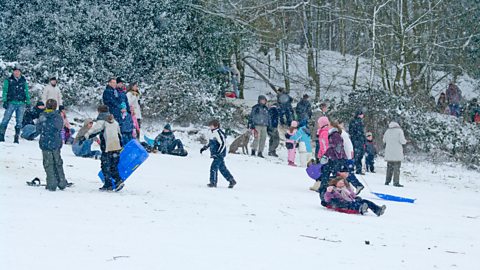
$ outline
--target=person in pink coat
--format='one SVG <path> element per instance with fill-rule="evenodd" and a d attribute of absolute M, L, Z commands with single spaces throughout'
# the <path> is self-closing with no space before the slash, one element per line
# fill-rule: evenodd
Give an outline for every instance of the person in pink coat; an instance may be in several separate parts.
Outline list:
<path fill-rule="evenodd" d="M 318 124 L 317 136 L 318 138 L 319 148 L 317 156 L 320 159 L 326 152 L 328 148 L 328 139 L 330 126 L 330 122 L 328 118 L 329 117 L 323 116 L 319 118 L 317 122 Z"/>

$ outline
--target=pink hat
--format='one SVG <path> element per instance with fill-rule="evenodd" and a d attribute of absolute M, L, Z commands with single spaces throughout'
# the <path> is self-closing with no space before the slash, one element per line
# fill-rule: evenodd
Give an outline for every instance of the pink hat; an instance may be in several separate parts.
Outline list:
<path fill-rule="evenodd" d="M 321 128 L 326 126 L 330 125 L 330 123 L 328 117 L 324 116 L 323 116 L 319 118 L 317 122 L 319 127 Z"/>
<path fill-rule="evenodd" d="M 298 127 L 298 122 L 296 121 L 292 121 L 291 123 L 291 127 L 296 127 L 294 128 Z"/>

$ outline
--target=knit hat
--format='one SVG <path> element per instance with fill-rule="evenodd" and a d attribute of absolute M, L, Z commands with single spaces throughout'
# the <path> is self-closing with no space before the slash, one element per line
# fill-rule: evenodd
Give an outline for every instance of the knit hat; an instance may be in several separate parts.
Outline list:
<path fill-rule="evenodd" d="M 120 106 L 121 109 L 126 109 L 127 107 L 126 103 L 124 102 L 122 102 Z"/>
<path fill-rule="evenodd" d="M 172 130 L 171 125 L 167 123 L 164 127 L 165 130 L 167 130 L 171 131 Z"/>
<path fill-rule="evenodd" d="M 298 127 L 298 122 L 296 121 L 292 121 L 290 126 L 296 128 Z"/>
<path fill-rule="evenodd" d="M 366 135 L 366 137 L 373 136 L 372 132 L 367 132 Z"/>
<path fill-rule="evenodd" d="M 117 77 L 116 80 L 117 84 L 120 83 L 125 83 L 125 80 L 121 77 Z"/>
<path fill-rule="evenodd" d="M 355 114 L 355 117 L 359 117 L 357 116 L 362 115 L 364 114 L 363 109 L 362 110 L 361 108 L 357 110 Z"/>
<path fill-rule="evenodd" d="M 65 106 L 64 105 L 60 105 L 58 108 L 59 111 L 61 111 L 65 110 Z"/>
<path fill-rule="evenodd" d="M 35 106 L 35 107 L 44 106 L 45 106 L 44 102 L 40 101 L 38 101 Z"/>
<path fill-rule="evenodd" d="M 320 129 L 321 128 L 322 128 L 326 126 L 330 125 L 330 122 L 328 118 L 329 117 L 323 116 L 319 118 L 317 122 Z"/>
<path fill-rule="evenodd" d="M 13 71 L 20 70 L 18 71 L 22 71 L 21 66 L 17 64 L 17 66 L 16 64 L 13 68 Z"/>
<path fill-rule="evenodd" d="M 267 101 L 267 98 L 263 95 L 259 95 L 258 97 L 258 101 L 259 103 L 262 99 L 263 100 Z"/>
<path fill-rule="evenodd" d="M 52 77 L 50 77 L 49 81 L 55 80 L 56 82 L 57 78 L 54 76 Z"/>

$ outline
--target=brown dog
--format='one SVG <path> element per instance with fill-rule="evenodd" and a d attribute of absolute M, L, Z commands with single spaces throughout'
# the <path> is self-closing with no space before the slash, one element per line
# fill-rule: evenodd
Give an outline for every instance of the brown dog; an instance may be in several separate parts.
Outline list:
<path fill-rule="evenodd" d="M 251 133 L 252 132 L 248 131 L 246 132 L 234 140 L 230 146 L 229 151 L 229 153 L 236 153 L 239 147 L 240 148 L 241 146 L 243 154 L 248 154 L 248 146 Z"/>

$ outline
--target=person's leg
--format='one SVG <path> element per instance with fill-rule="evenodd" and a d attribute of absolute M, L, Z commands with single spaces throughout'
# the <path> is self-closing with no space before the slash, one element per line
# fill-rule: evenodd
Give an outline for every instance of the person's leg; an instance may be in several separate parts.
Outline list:
<path fill-rule="evenodd" d="M 287 157 L 289 164 L 290 165 L 296 164 L 295 163 L 296 149 L 294 148 L 292 149 L 288 149 L 288 159 Z"/>
<path fill-rule="evenodd" d="M 112 183 L 110 170 L 109 159 L 110 161 L 109 154 L 110 153 L 102 153 L 101 156 L 101 169 L 104 176 L 104 184 L 103 188 L 107 189 L 112 187 Z"/>
<path fill-rule="evenodd" d="M 258 154 L 261 155 L 259 154 L 263 153 L 265 147 L 267 136 L 267 127 L 265 126 L 260 126 L 258 129 L 259 135 L 259 139 Z"/>
<path fill-rule="evenodd" d="M 285 112 L 284 108 L 280 107 L 278 111 L 279 113 L 279 117 L 280 123 L 281 125 L 285 125 L 285 120 L 284 118 Z"/>
<path fill-rule="evenodd" d="M 388 163 L 387 161 L 387 169 L 386 176 L 385 185 L 389 185 L 392 180 L 393 172 L 393 163 L 389 161 Z"/>
<path fill-rule="evenodd" d="M 56 180 L 55 173 L 55 169 L 53 153 L 52 151 L 42 151 L 43 160 L 43 164 L 46 175 L 46 189 L 51 191 L 55 191 L 58 185 L 57 178 Z"/>
<path fill-rule="evenodd" d="M 268 135 L 269 137 L 268 152 L 269 154 L 273 153 L 274 136 L 273 131 L 273 130 L 267 130 Z"/>
<path fill-rule="evenodd" d="M 118 152 L 112 152 L 110 156 L 110 173 L 115 182 L 115 187 L 118 187 L 123 181 L 120 176 L 118 168 L 118 166 L 120 159 L 120 153 Z"/>
<path fill-rule="evenodd" d="M 324 199 L 324 195 L 328 186 L 329 179 L 333 169 L 333 165 L 332 161 L 329 161 L 328 163 L 322 166 L 322 173 L 320 177 L 320 183 L 318 191 L 319 191 L 321 200 L 323 201 Z"/>
<path fill-rule="evenodd" d="M 217 185 L 219 165 L 219 160 L 218 158 L 214 158 L 211 165 L 210 170 L 210 183 L 212 186 L 216 186 Z"/>
<path fill-rule="evenodd" d="M 291 109 L 286 109 L 285 116 L 286 114 L 286 122 L 287 126 L 290 126 L 292 121 L 292 116 Z"/>
<path fill-rule="evenodd" d="M 58 188 L 62 189 L 62 190 L 66 188 L 67 184 L 67 181 L 65 177 L 63 166 L 63 161 L 61 157 L 61 153 L 60 148 L 59 150 L 53 151 L 53 155 L 55 167 L 55 170 L 57 178 L 58 184 Z"/>
<path fill-rule="evenodd" d="M 401 162 L 394 162 L 393 165 L 393 179 L 394 185 L 400 185 L 400 181 L 399 183 L 400 177 L 400 172 Z"/>
<path fill-rule="evenodd" d="M 143 119 L 137 119 L 138 126 L 137 133 L 137 137 L 140 142 L 141 125 L 141 120 Z"/>
<path fill-rule="evenodd" d="M 377 205 L 371 201 L 363 199 L 362 200 L 359 196 L 358 202 L 362 203 L 366 203 L 367 204 L 369 209 L 371 209 L 374 213 L 378 213 L 379 209 L 380 211 L 380 206 Z"/>
<path fill-rule="evenodd" d="M 224 158 L 220 158 L 219 165 L 219 170 L 220 172 L 227 181 L 230 182 L 233 180 L 234 180 L 234 178 L 230 172 L 227 168 L 225 164 Z"/>
<path fill-rule="evenodd" d="M 355 175 L 354 173 L 349 173 L 349 176 L 347 177 L 347 181 L 351 184 L 358 190 L 361 188 L 362 190 L 364 187 L 362 183 L 361 183 Z"/>
<path fill-rule="evenodd" d="M 373 172 L 372 156 L 369 154 L 368 153 L 365 160 L 366 166 L 366 171 L 369 172 Z"/>
<path fill-rule="evenodd" d="M 22 104 L 24 105 L 16 105 L 15 108 L 16 123 L 15 128 L 14 142 L 17 143 L 19 143 L 19 138 L 21 131 L 24 115 L 25 111 L 25 107 L 26 105 Z"/>
<path fill-rule="evenodd" d="M 10 103 L 4 113 L 4 115 L 2 121 L 0 125 L 0 141 L 4 141 L 4 136 L 9 122 L 15 110 L 15 105 L 11 104 Z"/>
<path fill-rule="evenodd" d="M 259 145 L 259 133 L 258 129 L 256 129 L 253 135 L 254 135 L 254 139 L 251 145 L 252 156 L 253 155 L 255 155 L 255 153 L 258 149 Z"/>
<path fill-rule="evenodd" d="M 362 161 L 364 154 L 363 148 L 361 147 L 355 147 L 354 153 L 355 161 L 355 169 L 357 174 L 361 174 L 362 173 L 362 169 L 363 165 L 362 166 Z"/>

